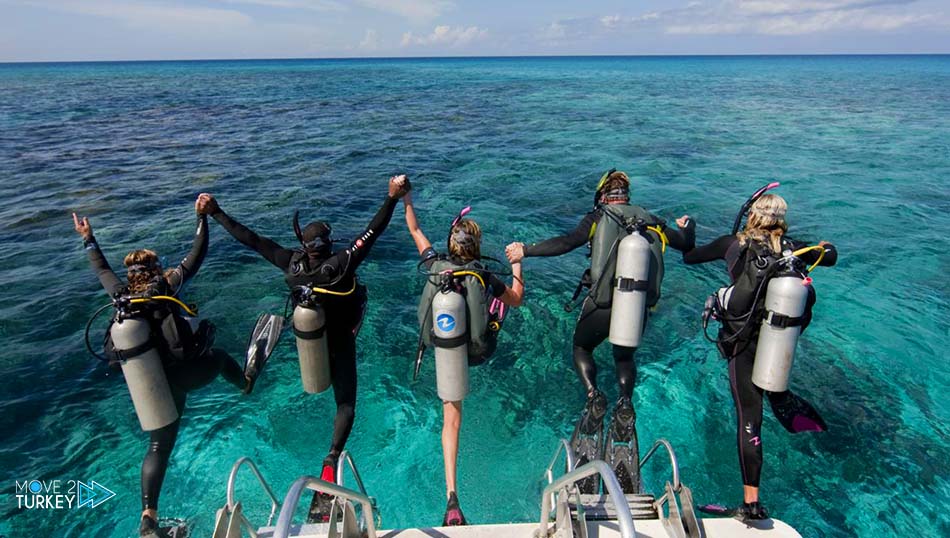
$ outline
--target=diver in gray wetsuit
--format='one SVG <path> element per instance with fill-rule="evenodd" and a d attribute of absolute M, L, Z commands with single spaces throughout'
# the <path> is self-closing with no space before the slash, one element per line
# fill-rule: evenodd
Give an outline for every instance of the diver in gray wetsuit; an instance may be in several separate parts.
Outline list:
<path fill-rule="evenodd" d="M 154 345 L 162 359 L 162 365 L 179 418 L 167 425 L 149 432 L 150 440 L 141 471 L 141 492 L 142 514 L 140 524 L 140 536 L 149 537 L 158 536 L 158 501 L 171 454 L 176 442 L 187 393 L 207 385 L 219 375 L 239 389 L 246 390 L 253 380 L 247 379 L 238 363 L 225 351 L 212 347 L 214 340 L 214 326 L 203 320 L 195 331 L 191 332 L 178 306 L 166 301 L 151 301 L 141 310 L 152 327 Z M 134 250 L 125 257 L 124 262 L 128 269 L 128 283 L 123 283 L 111 268 L 99 247 L 87 218 L 80 219 L 74 212 L 74 228 L 81 236 L 92 267 L 104 289 L 114 299 L 133 297 L 177 297 L 187 282 L 196 274 L 206 255 L 208 244 L 207 216 L 202 215 L 198 218 L 195 239 L 190 252 L 175 268 L 163 271 L 156 253 L 150 250 Z M 110 339 L 106 340 L 106 355 L 112 357 L 112 366 L 117 366 L 122 355 L 115 352 Z"/>

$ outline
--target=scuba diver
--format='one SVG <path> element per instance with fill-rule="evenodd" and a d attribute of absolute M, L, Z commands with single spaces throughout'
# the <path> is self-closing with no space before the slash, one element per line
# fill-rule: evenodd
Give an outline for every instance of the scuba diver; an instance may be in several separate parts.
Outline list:
<path fill-rule="evenodd" d="M 176 443 L 187 393 L 207 385 L 221 374 L 228 382 L 248 393 L 254 380 L 246 376 L 237 362 L 225 351 L 214 347 L 214 326 L 209 322 L 196 320 L 193 308 L 184 304 L 178 297 L 182 289 L 200 268 L 208 248 L 208 228 L 206 215 L 199 215 L 194 242 L 190 252 L 175 268 L 163 271 L 158 255 L 152 250 L 134 250 L 125 256 L 124 264 L 127 268 L 127 283 L 123 283 L 111 268 L 99 247 L 88 219 L 73 213 L 74 228 L 81 237 L 93 270 L 103 287 L 113 300 L 116 312 L 106 337 L 105 350 L 111 366 L 122 368 L 142 429 L 149 432 L 150 440 L 141 471 L 141 494 L 142 510 L 139 535 L 152 538 L 159 536 L 158 501 L 171 453 Z"/>
<path fill-rule="evenodd" d="M 434 347 L 438 396 L 443 402 L 443 427 L 441 436 L 445 473 L 447 504 L 442 526 L 455 526 L 468 524 L 459 506 L 456 479 L 458 447 L 462 412 L 462 401 L 469 392 L 468 368 L 483 363 L 494 353 L 506 306 L 517 307 L 522 303 L 524 291 L 520 263 L 512 264 L 513 284 L 509 287 L 483 265 L 489 258 L 481 255 L 481 229 L 475 221 L 463 218 L 471 209 L 466 207 L 454 218 L 449 229 L 446 247 L 448 254 L 438 254 L 419 226 L 410 193 L 403 197 L 407 226 L 420 255 L 419 267 L 425 269 L 427 277 L 418 308 L 418 319 L 420 326 L 420 342 L 415 369 L 417 376 L 426 346 Z"/>
<path fill-rule="evenodd" d="M 282 271 L 294 304 L 293 327 L 296 338 L 304 390 L 309 393 L 320 393 L 332 385 L 337 408 L 329 452 L 322 462 L 321 479 L 335 484 L 339 457 L 342 452 L 354 422 L 357 391 L 356 340 L 364 315 L 367 298 L 366 287 L 359 283 L 356 272 L 390 222 L 398 199 L 408 192 L 409 184 L 394 177 L 389 180 L 388 194 L 366 230 L 344 248 L 335 251 L 330 223 L 316 220 L 300 228 L 298 214 L 294 213 L 294 232 L 301 246 L 293 249 L 284 248 L 271 239 L 260 236 L 235 220 L 222 210 L 213 196 L 208 195 L 198 210 L 210 215 L 241 243 L 255 251 Z M 308 522 L 327 521 L 332 505 L 332 496 L 316 491 L 311 505 Z"/>
<path fill-rule="evenodd" d="M 605 459 L 613 469 L 626 493 L 640 493 L 639 454 L 635 425 L 636 415 L 631 399 L 636 379 L 635 353 L 646 325 L 648 312 L 659 300 L 664 266 L 662 257 L 667 243 L 681 252 L 693 249 L 695 224 L 686 214 L 675 221 L 679 229 L 668 228 L 664 220 L 637 206 L 629 204 L 629 178 L 624 172 L 612 169 L 601 177 L 594 196 L 594 207 L 573 230 L 565 235 L 528 245 L 518 242 L 510 243 L 505 251 L 510 262 L 515 263 L 532 256 L 559 256 L 586 244 L 590 246 L 591 261 L 565 310 L 571 311 L 583 288 L 589 288 L 573 335 L 573 358 L 575 369 L 586 390 L 587 400 L 571 438 L 571 447 L 579 466 L 595 459 Z M 603 440 L 603 425 L 608 401 L 597 385 L 597 368 L 593 356 L 594 349 L 606 338 L 613 344 L 613 354 L 620 395 L 614 410 L 606 447 Z M 582 493 L 598 493 L 599 477 L 593 476 L 578 483 Z"/>
<path fill-rule="evenodd" d="M 705 330 L 710 318 L 723 322 L 716 343 L 720 352 L 728 361 L 730 387 L 737 415 L 737 434 L 738 454 L 743 483 L 744 504 L 732 509 L 714 505 L 699 508 L 710 513 L 733 516 L 743 520 L 768 519 L 768 512 L 759 500 L 759 486 L 763 455 L 761 432 L 764 392 L 776 417 L 790 433 L 827 430 L 826 424 L 810 404 L 787 389 L 787 380 L 798 335 L 808 326 L 816 297 L 806 273 L 816 266 L 834 266 L 837 260 L 837 251 L 832 244 L 822 241 L 814 248 L 785 236 L 787 204 L 780 196 L 764 193 L 779 184 L 773 183 L 758 190 L 743 206 L 736 218 L 732 233 L 684 253 L 683 258 L 688 265 L 724 260 L 732 283 L 709 298 L 703 317 Z M 738 232 L 741 219 L 748 210 L 748 219 L 742 231 Z"/>

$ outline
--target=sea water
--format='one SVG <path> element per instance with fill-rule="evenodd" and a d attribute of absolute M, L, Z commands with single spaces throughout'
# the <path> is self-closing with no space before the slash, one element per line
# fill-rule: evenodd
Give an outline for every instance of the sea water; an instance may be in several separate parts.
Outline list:
<path fill-rule="evenodd" d="M 950 56 L 894 57 L 551 58 L 30 64 L 0 65 L 0 280 L 1 290 L 0 535 L 127 537 L 136 534 L 140 507 L 139 474 L 148 436 L 139 429 L 123 379 L 85 352 L 85 321 L 107 298 L 90 269 L 69 212 L 87 215 L 113 268 L 131 248 L 152 247 L 172 267 L 191 247 L 196 194 L 210 191 L 231 216 L 290 249 L 296 245 L 290 218 L 328 220 L 341 240 L 355 239 L 382 203 L 390 174 L 409 173 L 422 229 L 440 247 L 452 217 L 467 204 L 484 231 L 483 252 L 500 259 L 508 241 L 533 242 L 567 232 L 590 210 L 595 182 L 611 166 L 629 172 L 633 202 L 668 220 L 689 213 L 696 221 L 700 245 L 728 232 L 739 205 L 758 186 L 777 179 L 789 204 L 790 236 L 807 241 L 831 240 L 839 249 L 839 264 L 813 272 L 818 298 L 814 320 L 799 344 L 791 387 L 817 406 L 829 425 L 828 433 L 789 435 L 765 410 L 762 498 L 773 514 L 809 536 L 948 535 L 950 420 L 948 232 L 950 226 Z M 527 259 L 525 305 L 509 314 L 493 361 L 472 370 L 472 392 L 465 402 L 459 454 L 459 497 L 472 523 L 538 521 L 542 475 L 560 439 L 569 436 L 584 399 L 569 353 L 576 314 L 562 309 L 588 261 L 582 248 L 560 257 Z M 431 354 L 416 382 L 410 379 L 417 341 L 416 306 L 422 283 L 401 205 L 359 273 L 371 297 L 358 343 L 359 390 L 356 422 L 348 446 L 388 528 L 440 525 L 445 504 L 440 413 Z M 250 397 L 221 380 L 191 394 L 161 496 L 161 516 L 188 519 L 198 537 L 210 535 L 213 512 L 225 503 L 225 480 L 235 459 L 250 456 L 280 496 L 299 475 L 316 474 L 329 446 L 335 405 L 331 394 L 303 394 L 292 337 L 286 334 Z M 637 354 L 639 373 L 635 396 L 641 452 L 663 437 L 676 447 L 683 479 L 699 503 L 736 504 L 742 497 L 726 363 L 702 334 L 700 316 L 704 299 L 727 279 L 722 264 L 686 267 L 675 250 L 667 250 L 663 295 Z M 279 271 L 212 223 L 210 253 L 184 295 L 218 326 L 217 344 L 242 361 L 247 336 L 259 312 L 282 312 L 287 291 Z M 117 494 L 98 506 L 68 509 L 18 509 L 15 482 L 94 481 Z M 249 474 L 240 475 L 237 493 L 252 521 L 263 524 L 269 505 Z M 597 351 L 600 383 L 612 401 L 618 395 L 607 345 Z M 658 491 L 671 472 L 660 455 L 643 469 L 647 487 Z M 104 322 L 93 323 L 92 347 L 100 346 Z"/>

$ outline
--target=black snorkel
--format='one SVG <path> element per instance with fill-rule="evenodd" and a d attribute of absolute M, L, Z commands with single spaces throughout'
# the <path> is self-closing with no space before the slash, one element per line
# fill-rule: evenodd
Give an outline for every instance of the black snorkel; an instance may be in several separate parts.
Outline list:
<path fill-rule="evenodd" d="M 295 235 L 302 246 L 305 246 L 305 242 L 303 238 L 302 231 L 299 224 L 299 210 L 295 210 L 293 217 L 293 227 Z"/>
<path fill-rule="evenodd" d="M 734 235 L 738 234 L 742 219 L 757 200 L 769 190 L 780 186 L 780 182 L 772 182 L 762 187 L 753 193 L 745 202 L 736 216 L 731 234 Z"/>

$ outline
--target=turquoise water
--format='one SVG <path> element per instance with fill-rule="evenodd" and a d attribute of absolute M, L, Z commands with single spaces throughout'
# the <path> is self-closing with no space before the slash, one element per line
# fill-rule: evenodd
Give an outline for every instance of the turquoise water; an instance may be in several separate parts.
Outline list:
<path fill-rule="evenodd" d="M 123 381 L 88 356 L 81 341 L 85 320 L 105 300 L 72 228 L 69 211 L 87 214 L 113 266 L 132 248 L 149 246 L 174 263 L 187 251 L 193 230 L 192 207 L 197 192 L 213 192 L 231 215 L 285 245 L 292 246 L 291 213 L 329 220 L 340 236 L 354 237 L 379 206 L 389 174 L 404 170 L 412 176 L 423 228 L 436 239 L 459 208 L 470 203 L 485 232 L 485 251 L 500 257 L 507 241 L 547 238 L 573 227 L 590 205 L 592 186 L 604 169 L 615 166 L 630 172 L 634 201 L 671 220 L 686 212 L 697 218 L 699 242 L 724 234 L 744 196 L 768 180 L 780 179 L 794 237 L 835 242 L 840 252 L 839 266 L 814 272 L 819 298 L 814 322 L 800 344 L 792 385 L 820 409 L 831 429 L 826 434 L 789 436 L 766 411 L 762 496 L 774 514 L 809 536 L 949 535 L 950 379 L 945 352 L 950 344 L 950 241 L 950 56 L 926 57 L 606 58 L 224 62 L 0 65 L 0 221 L 2 225 L 0 333 L 3 342 L 0 429 L 0 535 L 131 536 L 137 527 L 140 465 L 147 438 L 138 428 Z M 508 319 L 495 360 L 474 370 L 463 422 L 459 470 L 461 505 L 472 522 L 531 521 L 538 519 L 542 471 L 582 405 L 581 389 L 569 362 L 574 316 L 561 310 L 586 262 L 581 249 L 559 258 L 526 261 L 527 303 Z M 359 340 L 359 398 L 356 423 L 349 445 L 371 494 L 377 496 L 385 528 L 439 524 L 444 509 L 440 417 L 431 359 L 416 383 L 410 381 L 416 340 L 415 303 L 421 286 L 401 207 L 360 273 L 370 290 L 369 310 Z M 333 397 L 302 394 L 292 339 L 285 338 L 252 396 L 243 398 L 222 380 L 192 394 L 162 496 L 161 515 L 191 520 L 199 536 L 210 534 L 213 512 L 224 503 L 226 474 L 240 455 L 255 459 L 280 496 L 297 476 L 316 471 L 329 446 Z M 642 447 L 663 436 L 677 448 L 684 479 L 700 502 L 736 503 L 741 496 L 726 366 L 700 332 L 699 315 L 705 297 L 725 279 L 722 266 L 685 267 L 671 250 L 661 302 L 638 356 L 640 376 L 635 398 Z M 218 327 L 218 343 L 238 357 L 258 312 L 282 309 L 285 289 L 279 272 L 214 226 L 209 257 L 187 294 Z M 18 510 L 15 480 L 95 480 L 118 494 L 95 510 Z M 267 508 L 247 476 L 238 487 L 252 518 L 262 522 Z M 609 349 L 599 349 L 602 385 L 615 397 Z M 668 478 L 665 466 L 651 463 L 644 478 L 654 488 Z"/>

